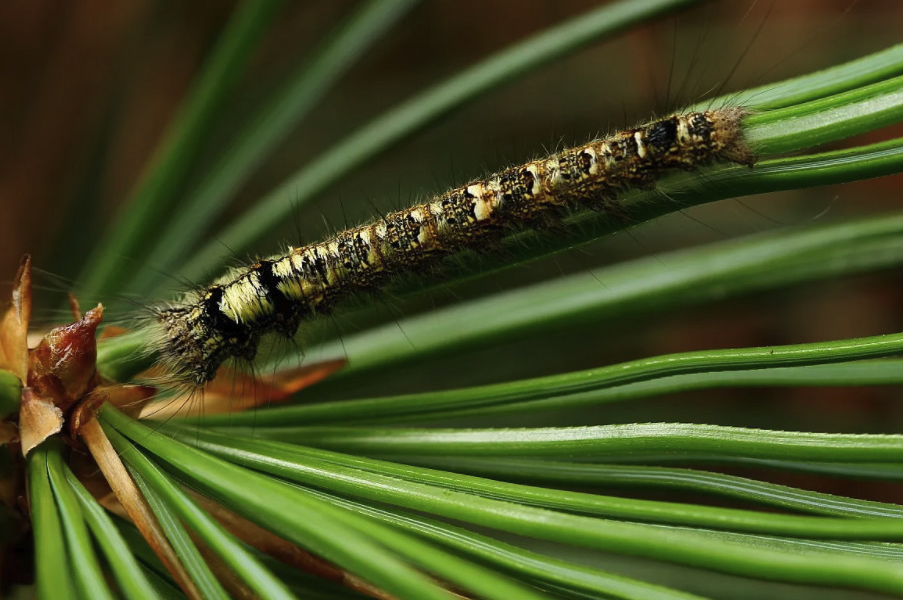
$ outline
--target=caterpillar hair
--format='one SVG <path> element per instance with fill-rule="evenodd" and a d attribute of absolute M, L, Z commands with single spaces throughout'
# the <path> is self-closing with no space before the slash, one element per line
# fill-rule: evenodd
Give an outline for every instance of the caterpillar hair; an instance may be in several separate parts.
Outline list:
<path fill-rule="evenodd" d="M 285 252 L 232 271 L 209 286 L 186 295 L 182 300 L 156 310 L 151 326 L 159 329 L 152 350 L 158 353 L 161 366 L 178 382 L 199 388 L 212 380 L 223 362 L 232 358 L 249 361 L 255 357 L 261 337 L 271 332 L 293 337 L 304 320 L 331 312 L 338 302 L 357 292 L 377 290 L 391 275 L 421 269 L 442 257 L 469 248 L 486 247 L 515 229 L 543 226 L 568 210 L 592 209 L 619 213 L 618 196 L 629 188 L 653 188 L 661 174 L 671 170 L 691 170 L 717 159 L 752 166 L 756 159 L 742 137 L 741 120 L 746 111 L 738 106 L 677 114 L 493 174 L 367 224 L 348 229 L 324 241 Z"/>

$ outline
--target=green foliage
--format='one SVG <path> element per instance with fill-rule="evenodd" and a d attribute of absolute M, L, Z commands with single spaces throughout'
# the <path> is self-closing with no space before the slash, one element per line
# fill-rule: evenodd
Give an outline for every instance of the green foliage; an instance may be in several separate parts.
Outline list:
<path fill-rule="evenodd" d="M 903 263 L 903 215 L 881 215 L 769 232 L 554 278 L 427 311 L 438 286 L 392 290 L 407 317 L 397 321 L 370 305 L 309 328 L 315 342 L 302 353 L 258 366 L 262 372 L 324 358 L 347 357 L 349 368 L 285 406 L 217 416 L 141 424 L 106 405 L 100 421 L 205 598 L 227 597 L 194 545 L 200 540 L 260 598 L 356 598 L 359 593 L 280 564 L 243 544 L 207 513 L 185 488 L 199 492 L 249 520 L 402 600 L 453 598 L 449 588 L 479 598 L 672 600 L 711 597 L 813 597 L 828 588 L 864 590 L 902 597 L 903 507 L 774 483 L 761 470 L 747 476 L 716 472 L 718 466 L 899 481 L 903 434 L 796 431 L 663 420 L 642 407 L 642 422 L 621 422 L 610 410 L 688 392 L 749 388 L 765 397 L 777 389 L 900 385 L 903 336 L 896 333 L 735 349 L 696 350 L 600 361 L 601 347 L 627 340 L 653 316 L 789 288 L 897 268 Z M 94 299 L 113 293 L 152 294 L 164 289 L 155 273 L 129 273 L 119 258 L 149 247 L 147 260 L 192 280 L 221 269 L 228 252 L 245 253 L 308 202 L 387 149 L 481 94 L 577 49 L 692 1 L 618 1 L 538 33 L 401 102 L 325 149 L 262 196 L 260 201 L 214 236 L 198 224 L 221 214 L 235 193 L 352 64 L 399 27 L 410 0 L 374 0 L 364 4 L 259 103 L 219 160 L 203 161 L 202 151 L 270 22 L 280 16 L 275 2 L 246 2 L 235 12 L 134 194 L 85 269 L 83 294 Z M 849 182 L 903 172 L 903 139 L 857 141 L 849 148 L 821 147 L 903 122 L 903 46 L 899 45 L 832 69 L 703 103 L 739 102 L 751 109 L 744 131 L 761 158 L 754 169 L 724 164 L 667 179 L 657 191 L 632 192 L 623 199 L 624 215 L 574 214 L 568 234 L 527 232 L 507 239 L 499 257 L 465 256 L 447 268 L 458 290 L 656 217 L 725 198 Z M 174 585 L 128 524 L 115 522 L 101 509 L 63 461 L 63 445 L 49 442 L 29 456 L 28 467 L 40 590 L 44 598 L 179 597 Z M 138 332 L 106 341 L 99 350 L 99 366 L 113 380 L 128 381 L 153 358 L 139 353 L 146 340 Z M 584 333 L 592 368 L 546 368 L 543 363 L 561 334 Z M 536 370 L 504 355 L 519 345 L 546 348 Z M 717 573 L 738 576 L 730 593 Z M 660 575 L 664 562 L 688 569 Z"/>

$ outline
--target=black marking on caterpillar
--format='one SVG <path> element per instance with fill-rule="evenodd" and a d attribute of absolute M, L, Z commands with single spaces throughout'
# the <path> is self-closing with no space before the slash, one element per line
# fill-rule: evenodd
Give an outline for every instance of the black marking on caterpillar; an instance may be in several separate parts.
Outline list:
<path fill-rule="evenodd" d="M 273 332 L 292 337 L 304 319 L 331 312 L 336 303 L 359 292 L 376 289 L 393 274 L 423 269 L 444 256 L 466 249 L 489 245 L 514 229 L 541 225 L 566 209 L 618 210 L 617 195 L 630 187 L 651 188 L 665 170 L 693 170 L 699 165 L 719 159 L 752 166 L 756 159 L 743 139 L 740 122 L 746 111 L 732 107 L 674 115 L 506 170 L 455 189 L 365 225 L 349 229 L 322 242 L 294 249 L 229 273 L 214 284 L 156 312 L 156 323 L 163 330 L 153 349 L 159 353 L 161 365 L 178 381 L 198 388 L 213 379 L 220 365 L 227 359 L 253 360 L 262 336 Z"/>

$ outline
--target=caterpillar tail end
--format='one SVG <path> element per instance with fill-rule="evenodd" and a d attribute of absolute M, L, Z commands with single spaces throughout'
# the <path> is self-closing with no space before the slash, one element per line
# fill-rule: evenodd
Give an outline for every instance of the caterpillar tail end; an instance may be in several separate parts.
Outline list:
<path fill-rule="evenodd" d="M 750 114 L 749 110 L 742 107 L 730 107 L 710 112 L 710 117 L 719 138 L 717 142 L 721 146 L 717 152 L 718 156 L 726 160 L 753 168 L 758 159 L 745 140 L 743 133 L 742 119 Z"/>

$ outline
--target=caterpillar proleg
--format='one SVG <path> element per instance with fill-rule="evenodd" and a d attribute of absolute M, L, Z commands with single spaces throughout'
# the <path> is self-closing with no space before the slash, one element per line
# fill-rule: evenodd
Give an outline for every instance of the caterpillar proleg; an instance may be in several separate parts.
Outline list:
<path fill-rule="evenodd" d="M 181 301 L 156 310 L 153 326 L 160 329 L 154 343 L 162 367 L 178 381 L 198 388 L 213 379 L 222 363 L 231 358 L 249 361 L 255 357 L 261 337 L 270 332 L 292 337 L 305 319 L 330 312 L 336 304 L 351 294 L 377 289 L 390 275 L 420 269 L 442 257 L 469 248 L 484 247 L 513 230 L 544 225 L 568 210 L 591 209 L 618 212 L 618 195 L 629 188 L 651 188 L 665 171 L 690 170 L 717 159 L 752 166 L 756 158 L 743 139 L 741 125 L 744 109 L 733 107 L 673 115 L 497 173 L 454 189 L 364 225 L 344 230 L 331 238 L 257 261 L 248 267 L 233 270 L 209 286 L 185 296 Z"/>

